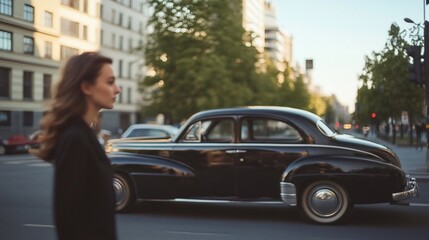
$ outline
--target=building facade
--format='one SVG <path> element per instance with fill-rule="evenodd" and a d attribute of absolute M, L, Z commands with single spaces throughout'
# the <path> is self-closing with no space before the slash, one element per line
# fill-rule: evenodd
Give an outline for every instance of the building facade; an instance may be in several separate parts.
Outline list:
<path fill-rule="evenodd" d="M 23 0 L 0 0 L 0 140 L 15 134 L 28 135 L 39 128 L 39 122 L 45 110 L 46 102 L 50 97 L 52 87 L 58 79 L 60 67 L 69 56 L 87 51 L 99 51 L 103 54 L 113 58 L 113 65 L 117 78 L 117 83 L 122 89 L 118 103 L 113 110 L 101 112 L 101 127 L 110 130 L 113 134 L 138 120 L 139 104 L 141 98 L 138 92 L 138 84 L 144 70 L 143 55 L 140 49 L 144 42 L 146 20 L 145 9 L 145 0 L 57 0 L 45 1 Z"/>
<path fill-rule="evenodd" d="M 265 5 L 265 51 L 268 55 L 273 60 L 277 67 L 280 71 L 284 71 L 285 67 L 285 63 L 288 63 L 291 67 L 293 63 L 292 58 L 292 37 L 288 35 L 285 31 L 280 28 L 276 17 L 276 13 L 275 8 L 272 3 L 266 2 Z"/>
<path fill-rule="evenodd" d="M 264 22 L 265 14 L 264 16 L 265 8 L 265 0 L 243 0 L 242 5 L 243 9 L 242 11 L 243 17 L 242 22 L 243 26 L 246 31 L 251 33 L 254 38 L 253 44 L 260 53 L 264 53 L 265 41 L 265 29 Z"/>

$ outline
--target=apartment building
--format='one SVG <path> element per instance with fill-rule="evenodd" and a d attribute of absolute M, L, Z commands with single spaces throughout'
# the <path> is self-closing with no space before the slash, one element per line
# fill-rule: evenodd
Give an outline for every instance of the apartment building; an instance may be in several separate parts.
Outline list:
<path fill-rule="evenodd" d="M 122 90 L 115 108 L 101 113 L 101 127 L 110 130 L 113 134 L 138 120 L 141 96 L 138 91 L 138 85 L 144 70 L 143 53 L 139 49 L 144 44 L 145 28 L 147 20 L 145 13 L 145 0 L 55 0 L 45 1 L 23 0 L 0 0 L 0 138 L 5 138 L 13 134 L 20 134 L 27 135 L 39 128 L 39 122 L 45 109 L 46 102 L 50 97 L 50 90 L 59 77 L 59 68 L 69 56 L 87 51 L 98 51 L 112 58 L 118 84 Z"/>
<path fill-rule="evenodd" d="M 291 65 L 292 64 L 292 37 L 287 34 L 284 30 L 282 30 L 277 21 L 275 7 L 272 3 L 266 2 L 265 5 L 265 51 L 273 60 L 279 70 L 282 71 L 286 68 L 284 64 L 286 62 Z"/>
<path fill-rule="evenodd" d="M 264 22 L 265 14 L 264 16 L 265 8 L 265 0 L 243 0 L 242 5 L 243 10 L 242 11 L 243 15 L 242 24 L 245 30 L 252 33 L 254 38 L 253 44 L 260 53 L 264 53 L 265 39 L 265 29 Z"/>

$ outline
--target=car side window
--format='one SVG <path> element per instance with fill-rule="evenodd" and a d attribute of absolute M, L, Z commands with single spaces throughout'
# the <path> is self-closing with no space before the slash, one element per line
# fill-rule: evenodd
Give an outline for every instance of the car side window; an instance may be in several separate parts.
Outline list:
<path fill-rule="evenodd" d="M 265 119 L 261 118 L 255 119 L 247 118 L 242 120 L 241 129 L 241 139 L 244 141 L 264 141 L 287 142 L 291 143 L 302 142 L 302 138 L 298 131 L 292 126 L 285 122 L 274 119 Z"/>
<path fill-rule="evenodd" d="M 214 120 L 208 120 L 197 122 L 191 125 L 186 132 L 185 136 L 182 140 L 182 142 L 232 142 L 234 137 L 234 124 L 232 119 L 218 119 Z"/>
<path fill-rule="evenodd" d="M 134 131 L 133 129 L 127 137 L 136 137 L 147 136 L 149 135 L 148 130 L 149 129 L 134 129 Z"/>
<path fill-rule="evenodd" d="M 197 122 L 193 124 L 186 130 L 186 133 L 182 140 L 182 142 L 200 142 L 201 138 L 201 122 Z"/>
<path fill-rule="evenodd" d="M 203 141 L 206 142 L 231 142 L 233 141 L 234 133 L 234 129 L 233 120 L 231 119 L 222 119 L 218 120 L 210 121 L 210 124 L 207 124 L 207 128 L 205 130 L 204 128 L 203 137 Z"/>

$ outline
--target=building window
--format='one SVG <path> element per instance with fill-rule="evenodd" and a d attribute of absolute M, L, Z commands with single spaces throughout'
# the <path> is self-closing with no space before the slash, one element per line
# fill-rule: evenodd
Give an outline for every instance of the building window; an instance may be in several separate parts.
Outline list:
<path fill-rule="evenodd" d="M 24 71 L 23 80 L 23 98 L 26 99 L 33 99 L 33 73 L 34 72 Z"/>
<path fill-rule="evenodd" d="M 120 36 L 119 39 L 119 49 L 122 50 L 123 50 L 123 36 Z"/>
<path fill-rule="evenodd" d="M 133 39 L 131 38 L 129 38 L 128 49 L 130 52 L 133 48 Z"/>
<path fill-rule="evenodd" d="M 118 67 L 118 74 L 119 78 L 123 78 L 122 77 L 123 71 L 122 73 L 123 67 L 123 60 L 119 60 Z"/>
<path fill-rule="evenodd" d="M 143 13 L 144 3 L 140 3 L 140 10 L 139 8 L 140 13 Z"/>
<path fill-rule="evenodd" d="M 103 4 L 100 4 L 99 7 L 99 15 L 98 16 L 102 19 L 104 19 L 103 8 Z"/>
<path fill-rule="evenodd" d="M 0 67 L 0 98 L 10 98 L 10 81 L 11 77 L 10 72 L 11 74 L 11 70 L 10 68 L 6 68 Z"/>
<path fill-rule="evenodd" d="M 77 55 L 79 53 L 78 49 L 73 48 L 64 46 L 61 46 L 61 60 L 63 60 L 69 58 L 70 56 Z"/>
<path fill-rule="evenodd" d="M 62 18 L 61 19 L 61 33 L 66 35 L 78 38 L 79 36 L 79 23 Z"/>
<path fill-rule="evenodd" d="M 13 9 L 12 5 L 13 1 L 11 0 L 0 0 L 0 14 L 2 14 L 12 16 L 12 9 Z"/>
<path fill-rule="evenodd" d="M 23 76 L 23 98 L 26 99 L 32 99 L 33 97 L 33 72 L 28 71 L 24 71 Z"/>
<path fill-rule="evenodd" d="M 132 27 L 132 20 L 131 15 L 128 19 L 128 27 L 127 25 L 128 29 L 130 29 L 131 31 Z"/>
<path fill-rule="evenodd" d="M 79 0 L 61 0 L 61 4 L 65 6 L 67 6 L 73 8 L 77 10 L 79 10 Z"/>
<path fill-rule="evenodd" d="M 88 13 L 88 0 L 83 0 L 83 11 L 84 13 Z"/>
<path fill-rule="evenodd" d="M 10 32 L 0 30 L 0 50 L 12 51 L 12 33 Z"/>
<path fill-rule="evenodd" d="M 129 62 L 128 65 L 128 78 L 131 79 L 132 77 L 132 66 L 134 62 Z"/>
<path fill-rule="evenodd" d="M 122 95 L 123 88 L 124 87 L 120 86 L 120 93 L 118 94 L 119 96 L 118 102 L 121 103 L 122 103 L 123 99 L 122 101 L 122 97 L 123 93 Z"/>
<path fill-rule="evenodd" d="M 116 36 L 113 32 L 112 36 L 111 45 L 112 43 L 112 48 L 115 48 L 116 46 Z"/>
<path fill-rule="evenodd" d="M 33 125 L 34 113 L 29 111 L 24 111 L 23 114 L 23 126 L 32 127 Z"/>
<path fill-rule="evenodd" d="M 132 88 L 131 90 L 130 86 L 127 91 L 127 103 L 130 104 L 131 104 L 132 95 L 131 97 Z"/>
<path fill-rule="evenodd" d="M 34 7 L 30 5 L 25 4 L 24 7 L 24 19 L 25 21 L 34 22 Z"/>
<path fill-rule="evenodd" d="M 24 44 L 24 54 L 28 54 L 33 55 L 34 53 L 34 39 L 31 37 L 24 36 L 23 42 Z"/>
<path fill-rule="evenodd" d="M 112 9 L 112 14 L 111 18 L 112 17 L 111 21 L 114 25 L 115 21 L 116 13 L 115 9 Z"/>
<path fill-rule="evenodd" d="M 47 41 L 45 41 L 44 56 L 44 58 L 51 59 L 52 59 L 52 43 Z"/>
<path fill-rule="evenodd" d="M 52 28 L 53 26 L 53 14 L 51 12 L 45 11 L 44 19 L 44 23 L 46 27 L 48 27 Z"/>
<path fill-rule="evenodd" d="M 83 31 L 82 36 L 83 40 L 87 40 L 88 38 L 88 27 L 85 25 L 83 25 Z"/>
<path fill-rule="evenodd" d="M 123 14 L 121 13 L 119 13 L 119 18 L 118 25 L 122 26 Z"/>
<path fill-rule="evenodd" d="M 0 111 L 0 126 L 10 126 L 11 124 L 11 112 L 9 111 Z"/>
<path fill-rule="evenodd" d="M 100 45 L 104 45 L 104 31 L 102 30 L 100 30 Z"/>
<path fill-rule="evenodd" d="M 52 75 L 48 74 L 44 74 L 43 77 L 43 99 L 49 99 L 51 96 L 51 89 L 52 79 Z"/>

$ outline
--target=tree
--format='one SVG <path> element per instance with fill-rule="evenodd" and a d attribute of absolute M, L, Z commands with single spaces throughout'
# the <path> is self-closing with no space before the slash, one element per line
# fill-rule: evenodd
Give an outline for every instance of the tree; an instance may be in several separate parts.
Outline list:
<path fill-rule="evenodd" d="M 259 59 L 257 50 L 251 45 L 252 40 L 249 33 L 246 33 L 241 24 L 241 1 L 213 0 L 149 0 L 149 4 L 155 10 L 149 21 L 149 25 L 155 30 L 150 35 L 145 51 L 146 65 L 154 71 L 154 75 L 145 77 L 142 88 L 157 85 L 157 89 L 153 95 L 152 103 L 143 109 L 146 114 L 164 113 L 172 121 L 179 121 L 200 110 L 221 107 L 244 105 L 261 102 L 261 91 L 271 87 L 263 83 L 262 75 L 257 72 L 255 65 Z"/>
<path fill-rule="evenodd" d="M 406 53 L 406 49 L 409 45 L 402 35 L 400 29 L 396 24 L 392 24 L 388 33 L 389 37 L 383 50 L 379 52 L 373 52 L 371 57 L 365 57 L 365 65 L 362 74 L 358 77 L 362 85 L 358 90 L 357 98 L 358 108 L 355 114 L 356 121 L 363 123 L 370 123 L 370 115 L 373 111 L 377 113 L 377 123 L 390 119 L 399 119 L 402 111 L 406 111 L 412 116 L 420 116 L 422 112 L 424 100 L 424 93 L 422 88 L 408 82 L 407 73 L 408 58 Z"/>
<path fill-rule="evenodd" d="M 152 116 L 163 113 L 168 121 L 174 123 L 188 117 L 197 111 L 214 108 L 248 105 L 274 105 L 295 107 L 313 110 L 310 106 L 311 98 L 304 77 L 288 66 L 284 73 L 280 73 L 276 66 L 270 58 L 259 52 L 253 45 L 253 33 L 245 31 L 242 25 L 242 0 L 148 0 L 149 5 L 155 10 L 149 20 L 149 27 L 154 30 L 149 35 L 147 44 L 145 48 L 145 63 L 152 74 L 145 77 L 141 89 L 153 88 L 151 102 L 143 107 L 143 113 L 147 116 Z"/>

